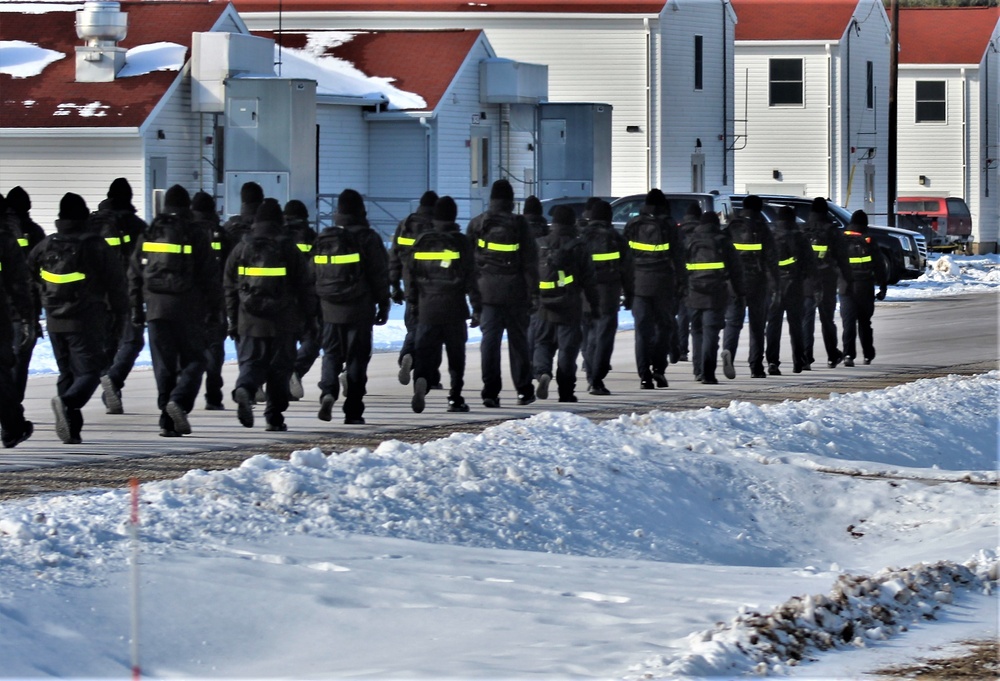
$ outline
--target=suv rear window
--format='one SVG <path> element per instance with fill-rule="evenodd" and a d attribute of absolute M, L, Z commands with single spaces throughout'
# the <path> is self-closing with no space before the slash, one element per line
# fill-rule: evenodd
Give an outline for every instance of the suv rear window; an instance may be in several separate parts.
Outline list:
<path fill-rule="evenodd" d="M 899 201 L 897 211 L 920 212 L 924 212 L 937 213 L 942 211 L 939 199 L 929 199 L 927 200 L 909 200 Z"/>
<path fill-rule="evenodd" d="M 946 201 L 949 215 L 953 217 L 964 218 L 971 218 L 971 214 L 965 201 L 960 198 L 948 198 Z"/>

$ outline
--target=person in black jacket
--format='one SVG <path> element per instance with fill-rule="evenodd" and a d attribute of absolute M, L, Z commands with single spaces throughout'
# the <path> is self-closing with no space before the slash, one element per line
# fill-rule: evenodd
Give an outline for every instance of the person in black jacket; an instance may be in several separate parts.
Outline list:
<path fill-rule="evenodd" d="M 240 242 L 243 237 L 250 232 L 257 211 L 265 197 L 262 187 L 257 182 L 249 181 L 241 185 L 240 195 L 241 199 L 240 213 L 231 216 L 223 226 L 229 236 L 230 243 L 234 245 Z"/>
<path fill-rule="evenodd" d="M 635 354 L 641 389 L 667 388 L 668 384 L 665 373 L 671 351 L 676 352 L 677 340 L 675 316 L 679 299 L 683 297 L 684 283 L 686 276 L 682 246 L 678 229 L 670 214 L 669 203 L 661 190 L 652 188 L 647 194 L 645 202 L 638 215 L 629 220 L 624 229 L 624 236 L 632 253 L 634 278 L 634 295 L 632 311 L 635 322 Z"/>
<path fill-rule="evenodd" d="M 801 373 L 807 362 L 802 335 L 803 288 L 805 280 L 815 273 L 814 256 L 808 240 L 797 224 L 795 210 L 789 206 L 780 206 L 773 229 L 776 255 L 778 259 L 778 294 L 769 309 L 766 330 L 766 348 L 765 352 L 769 375 L 780 375 L 780 355 L 783 317 L 787 317 L 792 354 L 793 373 Z"/>
<path fill-rule="evenodd" d="M 318 319 L 319 312 L 318 307 L 310 313 L 309 318 L 303 320 L 293 372 L 290 379 L 289 390 L 291 401 L 297 401 L 305 395 L 302 380 L 318 358 L 321 350 Z M 283 211 L 286 231 L 308 263 L 317 234 L 310 223 L 308 208 L 301 200 L 291 199 L 285 205 Z"/>
<path fill-rule="evenodd" d="M 51 402 L 55 418 L 55 432 L 64 444 L 80 444 L 83 421 L 82 409 L 97 389 L 105 362 L 104 343 L 107 330 L 122 323 L 108 324 L 105 316 L 112 315 L 117 320 L 124 320 L 128 310 L 124 272 L 120 261 L 108 244 L 88 229 L 89 211 L 83 197 L 68 192 L 61 198 L 55 234 L 50 234 L 32 250 L 29 259 L 29 268 L 41 288 L 49 338 L 58 368 L 57 393 Z"/>
<path fill-rule="evenodd" d="M 220 411 L 225 409 L 223 391 L 224 381 L 222 375 L 222 371 L 225 360 L 225 342 L 227 337 L 228 325 L 226 316 L 223 311 L 218 315 L 206 324 L 205 409 L 209 411 Z M 233 246 L 226 231 L 223 227 L 217 211 L 214 197 L 206 192 L 200 191 L 192 195 L 191 206 L 194 225 L 202 230 L 208 235 L 221 282 L 224 267 Z"/>
<path fill-rule="evenodd" d="M 14 341 L 15 353 L 14 380 L 19 402 L 24 398 L 29 368 L 34 347 L 43 334 L 40 322 L 41 307 L 40 292 L 33 282 L 29 282 L 29 295 L 32 302 L 30 313 L 23 321 L 20 316 L 20 309 L 12 310 L 14 316 Z M 0 223 L 5 221 L 14 239 L 22 251 L 22 255 L 25 260 L 31 250 L 45 238 L 44 230 L 30 217 L 31 201 L 29 195 L 21 186 L 15 186 L 8 193 L 6 199 L 7 210 L 0 208 Z M 1 232 L 4 225 L 0 224 Z"/>
<path fill-rule="evenodd" d="M 839 347 L 839 340 L 835 318 L 838 278 L 851 279 L 850 268 L 839 245 L 841 231 L 838 225 L 830 219 L 826 198 L 815 197 L 803 230 L 813 250 L 816 266 L 814 273 L 806 278 L 803 287 L 803 345 L 805 357 L 802 369 L 809 370 L 815 360 L 813 352 L 816 314 L 818 310 L 823 342 L 827 355 L 827 367 L 834 368 L 844 359 Z"/>
<path fill-rule="evenodd" d="M 727 234 L 721 229 L 718 213 L 708 212 L 701 215 L 696 226 L 690 229 L 684 238 L 685 268 L 688 274 L 685 304 L 689 312 L 692 338 L 691 353 L 692 368 L 696 380 L 704 384 L 717 384 L 716 372 L 720 333 L 725 323 L 725 310 L 731 291 L 736 295 L 743 295 L 741 264 L 733 245 Z"/>
<path fill-rule="evenodd" d="M 620 306 L 627 310 L 632 308 L 634 286 L 631 251 L 622 237 L 612 225 L 612 209 L 608 202 L 598 198 L 589 204 L 588 217 L 580 232 L 581 237 L 587 245 L 593 265 L 598 298 L 596 308 L 592 308 L 585 298 L 581 323 L 583 364 L 590 394 L 601 396 L 611 394 L 604 382 L 611 368 L 611 361 L 618 324 L 618 311 Z"/>
<path fill-rule="evenodd" d="M 679 301 L 676 317 L 678 361 L 688 361 L 689 357 L 690 337 L 690 315 L 686 305 L 686 296 Z M 703 210 L 697 201 L 692 201 L 686 209 L 678 228 L 683 242 L 700 226 Z"/>
<path fill-rule="evenodd" d="M 346 371 L 346 393 L 343 408 L 346 424 L 364 424 L 364 398 L 367 382 L 367 369 L 372 350 L 374 325 L 383 325 L 387 322 L 391 303 L 389 287 L 388 254 L 380 236 L 369 225 L 363 198 L 355 189 L 344 189 L 338 197 L 335 225 L 322 231 L 314 244 L 312 267 L 323 320 L 322 341 L 323 350 L 319 420 L 330 421 L 332 409 L 339 395 L 341 373 Z"/>
<path fill-rule="evenodd" d="M 462 395 L 466 362 L 467 322 L 470 316 L 468 300 L 477 308 L 479 299 L 474 262 L 473 248 L 456 223 L 457 207 L 451 196 L 443 196 L 436 201 L 433 211 L 433 228 L 418 237 L 411 253 L 412 261 L 407 269 L 406 293 L 418 312 L 414 348 L 414 392 L 410 405 L 417 414 L 423 411 L 430 381 L 440 374 L 442 344 L 447 354 L 450 385 L 448 412 L 468 412 L 469 408 Z"/>
<path fill-rule="evenodd" d="M 206 328 L 221 315 L 222 303 L 221 280 L 209 235 L 194 223 L 188 191 L 180 185 L 172 185 L 165 194 L 163 212 L 157 215 L 139 238 L 129 269 L 129 294 L 133 325 L 147 325 L 154 376 L 156 381 L 160 436 L 177 437 L 191 433 L 188 416 L 199 393 L 206 364 Z"/>
<path fill-rule="evenodd" d="M 244 427 L 253 427 L 254 419 L 251 402 L 260 387 L 266 385 L 266 404 L 264 412 L 267 431 L 286 431 L 284 414 L 289 404 L 289 387 L 296 354 L 297 327 L 305 320 L 313 321 L 316 308 L 315 287 L 304 255 L 285 231 L 282 208 L 276 200 L 268 198 L 261 203 L 250 231 L 232 250 L 226 263 L 223 277 L 226 309 L 230 333 L 237 341 L 239 373 L 232 396 L 237 405 L 237 418 Z"/>
<path fill-rule="evenodd" d="M 482 381 L 481 397 L 486 408 L 500 407 L 501 375 L 501 340 L 506 330 L 511 371 L 519 406 L 535 402 L 535 389 L 532 381 L 531 352 L 527 335 L 532 308 L 536 301 L 538 288 L 537 247 L 530 228 L 522 215 L 514 214 L 514 192 L 509 180 L 501 179 L 492 183 L 489 208 L 471 220 L 466 231 L 475 250 L 477 282 L 481 297 L 481 309 L 473 309 L 473 325 L 481 325 L 482 339 L 480 346 Z"/>
<path fill-rule="evenodd" d="M 547 400 L 554 356 L 558 350 L 555 376 L 560 402 L 578 402 L 575 392 L 577 364 L 582 338 L 583 298 L 593 312 L 600 309 L 591 253 L 586 243 L 577 233 L 575 212 L 569 206 L 558 206 L 552 211 L 553 222 L 549 234 L 539 240 L 539 303 L 537 315 L 539 322 L 533 356 L 533 369 L 538 381 L 536 393 L 539 398 Z"/>
<path fill-rule="evenodd" d="M 838 284 L 843 332 L 844 365 L 853 368 L 857 354 L 856 343 L 860 341 L 865 365 L 869 365 L 876 355 L 871 322 L 875 300 L 884 300 L 887 289 L 887 275 L 879 247 L 868 235 L 868 216 L 862 209 L 853 213 L 840 245 L 844 257 L 849 264 L 851 279 L 842 278 Z"/>
<path fill-rule="evenodd" d="M 21 247 L 12 235 L 0 228 L 0 441 L 5 448 L 11 448 L 29 438 L 33 432 L 33 424 L 24 418 L 23 395 L 17 388 L 15 374 L 16 361 L 15 332 L 15 321 L 26 326 L 31 332 L 20 337 L 21 343 L 34 345 L 35 339 L 33 318 L 36 314 L 31 293 L 32 282 Z M 4 210 L 4 199 L 0 195 L 0 215 Z"/>
<path fill-rule="evenodd" d="M 540 200 L 536 196 L 532 195 L 525 199 L 523 206 L 522 214 L 530 227 L 532 234 L 532 238 L 539 239 L 547 235 L 550 231 L 550 227 L 548 222 L 543 214 L 543 208 Z"/>

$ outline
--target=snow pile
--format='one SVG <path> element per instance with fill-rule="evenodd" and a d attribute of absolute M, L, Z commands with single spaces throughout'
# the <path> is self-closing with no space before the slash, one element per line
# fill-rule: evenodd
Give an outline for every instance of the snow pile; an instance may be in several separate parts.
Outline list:
<path fill-rule="evenodd" d="M 916 279 L 900 281 L 897 285 L 889 287 L 886 300 L 895 301 L 931 298 L 971 293 L 996 292 L 1000 286 L 1000 255 L 994 254 L 967 256 L 949 254 L 929 255 L 927 271 Z"/>

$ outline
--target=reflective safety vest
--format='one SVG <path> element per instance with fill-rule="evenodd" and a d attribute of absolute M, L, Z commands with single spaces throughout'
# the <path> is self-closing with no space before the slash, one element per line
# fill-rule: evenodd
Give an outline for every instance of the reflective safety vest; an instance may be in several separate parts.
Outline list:
<path fill-rule="evenodd" d="M 178 244 L 157 242 L 145 241 L 142 247 L 142 252 L 179 254 L 190 255 L 192 252 L 192 246 L 188 244 Z"/>
<path fill-rule="evenodd" d="M 863 256 L 852 256 L 848 258 L 848 262 L 853 265 L 868 263 L 872 262 L 872 256 L 867 254 Z M 854 236 L 863 237 L 866 243 L 871 244 L 871 237 L 864 237 L 861 233 L 853 231 L 846 231 L 843 233 L 847 236 Z"/>

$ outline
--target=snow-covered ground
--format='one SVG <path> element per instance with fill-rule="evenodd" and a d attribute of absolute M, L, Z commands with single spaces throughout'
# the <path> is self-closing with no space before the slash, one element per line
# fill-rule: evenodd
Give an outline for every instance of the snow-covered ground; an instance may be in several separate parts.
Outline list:
<path fill-rule="evenodd" d="M 424 444 L 387 441 L 374 450 L 298 451 L 287 462 L 256 456 L 235 470 L 190 473 L 176 480 L 141 484 L 136 541 L 131 539 L 129 490 L 98 490 L 0 503 L 0 677 L 119 678 L 131 672 L 133 606 L 138 610 L 137 654 L 144 675 L 155 677 L 453 679 L 630 679 L 757 675 L 846 679 L 950 642 L 997 637 L 998 546 L 997 451 L 1000 374 L 924 380 L 894 388 L 763 407 L 735 402 L 725 409 L 627 415 L 602 423 L 555 411 Z M 933 275 L 890 291 L 890 298 L 964 284 L 996 287 L 998 261 L 992 258 L 951 258 L 963 266 L 961 275 Z"/>

